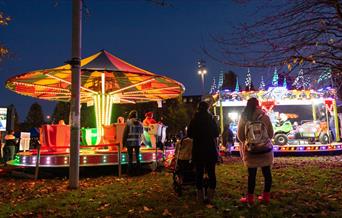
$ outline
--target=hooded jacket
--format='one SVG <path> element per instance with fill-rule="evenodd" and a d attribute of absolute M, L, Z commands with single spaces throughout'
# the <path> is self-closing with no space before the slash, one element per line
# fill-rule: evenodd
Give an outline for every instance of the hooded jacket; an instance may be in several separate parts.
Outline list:
<path fill-rule="evenodd" d="M 247 119 L 245 115 L 242 115 L 239 121 L 237 133 L 237 136 L 240 142 L 240 153 L 244 162 L 244 163 L 248 168 L 252 168 L 268 166 L 272 165 L 273 161 L 273 150 L 269 152 L 261 154 L 251 154 L 251 153 L 247 151 L 247 148 L 245 144 L 246 139 L 245 130 L 245 126 L 247 122 Z M 253 114 L 253 120 L 255 120 L 260 114 L 264 114 L 263 115 L 260 119 L 261 122 L 263 122 L 267 130 L 268 135 L 270 139 L 270 141 L 273 137 L 274 133 L 272 124 L 269 117 L 260 109 L 257 109 Z"/>
<path fill-rule="evenodd" d="M 218 159 L 217 140 L 219 133 L 218 128 L 215 121 L 210 113 L 206 111 L 198 111 L 195 115 L 191 121 L 188 128 L 187 133 L 188 137 L 193 138 L 192 158 L 193 163 L 216 163 Z"/>

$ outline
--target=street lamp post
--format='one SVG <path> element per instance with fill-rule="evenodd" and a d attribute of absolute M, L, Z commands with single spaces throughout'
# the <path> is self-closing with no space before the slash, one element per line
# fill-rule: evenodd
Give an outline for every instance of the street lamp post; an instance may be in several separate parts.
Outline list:
<path fill-rule="evenodd" d="M 201 77 L 202 92 L 202 96 L 204 96 L 205 92 L 204 80 L 204 76 L 208 73 L 207 72 L 205 65 L 205 61 L 203 60 L 199 60 L 198 63 L 198 73 Z"/>

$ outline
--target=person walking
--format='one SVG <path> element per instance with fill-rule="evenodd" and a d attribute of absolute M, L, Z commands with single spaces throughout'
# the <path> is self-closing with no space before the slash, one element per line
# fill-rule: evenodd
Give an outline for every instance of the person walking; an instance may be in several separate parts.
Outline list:
<path fill-rule="evenodd" d="M 141 140 L 141 136 L 143 132 L 143 127 L 141 123 L 137 118 L 137 112 L 136 110 L 132 110 L 128 115 L 128 119 L 125 126 L 123 136 L 123 142 L 122 142 L 125 147 L 127 147 L 128 157 L 128 174 L 131 175 L 133 174 L 133 169 L 137 174 L 137 172 L 140 168 L 140 159 L 139 159 Z M 133 148 L 135 152 L 136 163 L 136 167 L 134 169 L 133 166 Z"/>
<path fill-rule="evenodd" d="M 247 195 L 241 198 L 239 202 L 253 204 L 254 202 L 254 193 L 256 178 L 257 168 L 261 167 L 263 176 L 265 181 L 264 184 L 264 190 L 262 195 L 257 198 L 261 202 L 270 203 L 270 193 L 272 182 L 271 166 L 273 162 L 273 147 L 271 142 L 274 132 L 270 119 L 259 106 L 259 101 L 255 98 L 250 98 L 248 101 L 239 121 L 237 135 L 240 142 L 240 153 L 244 163 L 248 170 L 248 188 Z"/>
<path fill-rule="evenodd" d="M 197 199 L 199 201 L 204 201 L 205 203 L 209 203 L 213 200 L 214 194 L 216 187 L 216 180 L 215 167 L 218 160 L 217 139 L 219 135 L 218 128 L 214 119 L 212 115 L 209 111 L 209 104 L 203 101 L 199 103 L 198 110 L 194 115 L 193 119 L 191 120 L 187 130 L 188 137 L 193 138 L 192 159 L 196 169 L 196 177 Z M 206 194 L 203 188 L 203 181 L 204 171 L 206 171 L 208 175 L 208 189 Z"/>
<path fill-rule="evenodd" d="M 16 142 L 13 130 L 9 130 L 6 135 L 5 138 L 5 144 L 3 149 L 4 153 L 4 164 L 7 165 L 7 161 L 13 160 L 16 152 Z"/>

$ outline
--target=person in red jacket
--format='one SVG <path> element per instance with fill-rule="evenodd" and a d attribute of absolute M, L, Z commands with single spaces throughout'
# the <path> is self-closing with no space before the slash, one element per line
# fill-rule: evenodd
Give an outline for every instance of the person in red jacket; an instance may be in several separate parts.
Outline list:
<path fill-rule="evenodd" d="M 143 121 L 143 125 L 146 126 L 150 125 L 151 124 L 156 124 L 157 122 L 153 117 L 153 112 L 149 112 L 145 113 L 145 119 Z"/>

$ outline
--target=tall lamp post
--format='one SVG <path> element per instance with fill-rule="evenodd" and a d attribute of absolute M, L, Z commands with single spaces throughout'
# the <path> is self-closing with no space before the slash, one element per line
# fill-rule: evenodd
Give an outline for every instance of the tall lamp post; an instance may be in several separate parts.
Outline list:
<path fill-rule="evenodd" d="M 205 65 L 205 61 L 203 60 L 199 60 L 198 63 L 198 73 L 201 77 L 202 92 L 202 96 L 204 96 L 205 92 L 204 81 L 204 77 L 207 73 L 207 71 Z"/>
<path fill-rule="evenodd" d="M 73 189 L 77 189 L 79 186 L 79 166 L 80 132 L 80 74 L 81 68 L 80 64 L 81 56 L 81 51 L 82 11 L 82 0 L 73 0 L 72 3 L 72 58 L 69 62 L 71 66 L 72 72 L 72 80 L 71 101 L 70 108 L 71 122 L 70 145 L 70 152 L 69 175 L 69 188 Z"/>

